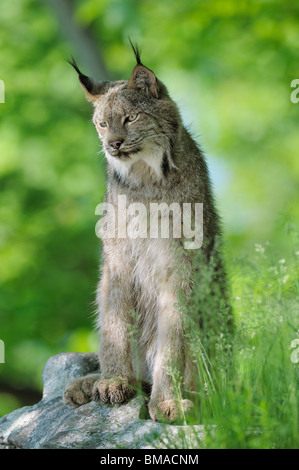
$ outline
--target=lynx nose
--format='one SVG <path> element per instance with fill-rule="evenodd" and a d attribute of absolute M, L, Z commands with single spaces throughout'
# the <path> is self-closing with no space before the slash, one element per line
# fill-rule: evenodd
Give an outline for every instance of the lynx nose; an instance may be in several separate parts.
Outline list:
<path fill-rule="evenodd" d="M 123 138 L 122 140 L 118 140 L 110 142 L 109 143 L 110 147 L 113 147 L 113 149 L 118 150 L 123 142 Z"/>

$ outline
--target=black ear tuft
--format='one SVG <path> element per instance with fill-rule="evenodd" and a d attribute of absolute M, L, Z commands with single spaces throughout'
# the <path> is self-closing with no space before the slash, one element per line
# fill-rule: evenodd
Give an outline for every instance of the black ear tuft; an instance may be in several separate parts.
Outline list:
<path fill-rule="evenodd" d="M 140 54 L 141 56 L 141 51 L 137 44 L 134 45 L 129 37 L 129 41 L 133 50 L 136 59 L 137 65 L 144 65 L 141 63 Z"/>
<path fill-rule="evenodd" d="M 88 92 L 92 93 L 93 87 L 94 85 L 92 80 L 81 72 L 73 56 L 71 59 L 66 59 L 67 62 L 75 69 L 79 76 L 79 79 L 82 84 L 86 89 Z"/>
<path fill-rule="evenodd" d="M 72 55 L 71 59 L 66 59 L 67 62 L 76 70 L 79 75 L 82 75 L 81 71 L 80 71 L 78 66 L 73 56 Z"/>

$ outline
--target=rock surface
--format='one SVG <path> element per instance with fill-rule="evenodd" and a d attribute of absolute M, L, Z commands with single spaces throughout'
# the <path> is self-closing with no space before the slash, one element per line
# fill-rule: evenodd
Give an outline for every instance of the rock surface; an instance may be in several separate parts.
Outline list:
<path fill-rule="evenodd" d="M 67 407 L 63 404 L 62 397 L 64 389 L 68 381 L 98 370 L 97 354 L 63 353 L 50 358 L 44 367 L 43 378 L 44 387 L 43 394 L 43 399 L 35 405 L 18 409 L 0 419 L 0 449 L 12 449 L 16 448 L 37 449 L 73 448 L 106 449 L 121 448 L 125 449 L 186 448 L 199 448 L 204 436 L 203 426 L 180 426 L 153 422 L 148 415 L 145 399 L 140 396 L 134 398 L 124 405 L 116 406 L 102 405 L 96 402 L 91 402 L 75 409 Z"/>

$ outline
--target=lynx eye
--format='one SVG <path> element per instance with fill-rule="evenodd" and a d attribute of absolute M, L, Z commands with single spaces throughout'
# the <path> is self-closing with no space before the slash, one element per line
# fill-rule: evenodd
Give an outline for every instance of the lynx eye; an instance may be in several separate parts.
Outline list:
<path fill-rule="evenodd" d="M 139 115 L 137 112 L 136 114 L 132 114 L 127 117 L 126 120 L 128 122 L 132 122 L 136 121 Z"/>
<path fill-rule="evenodd" d="M 107 122 L 103 121 L 104 122 L 99 122 L 99 126 L 103 128 L 106 128 L 107 126 Z"/>

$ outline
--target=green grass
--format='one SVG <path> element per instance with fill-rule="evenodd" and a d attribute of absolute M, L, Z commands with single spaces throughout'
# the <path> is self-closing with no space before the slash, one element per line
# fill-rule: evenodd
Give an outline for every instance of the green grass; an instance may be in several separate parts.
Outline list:
<path fill-rule="evenodd" d="M 232 288 L 232 300 L 236 325 L 234 339 L 228 344 L 221 345 L 222 338 L 220 332 L 217 352 L 213 357 L 209 357 L 203 345 L 198 339 L 199 332 L 192 327 L 189 337 L 199 373 L 199 395 L 192 414 L 186 418 L 186 424 L 204 424 L 206 429 L 206 437 L 204 443 L 199 441 L 192 444 L 183 438 L 173 445 L 178 448 L 195 447 L 236 449 L 241 448 L 299 448 L 299 364 L 291 361 L 291 341 L 299 337 L 299 295 L 298 272 L 299 252 L 294 249 L 289 259 L 281 258 L 274 253 L 269 243 L 264 246 L 257 244 L 249 255 L 241 259 L 228 261 Z"/>

